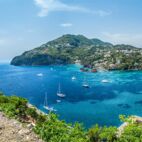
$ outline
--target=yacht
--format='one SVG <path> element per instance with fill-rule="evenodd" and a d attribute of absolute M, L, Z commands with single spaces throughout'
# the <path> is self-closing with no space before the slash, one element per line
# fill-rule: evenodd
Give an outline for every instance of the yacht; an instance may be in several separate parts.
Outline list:
<path fill-rule="evenodd" d="M 58 91 L 57 92 L 57 96 L 63 98 L 66 96 L 66 95 L 61 92 L 61 88 L 59 83 Z"/>
<path fill-rule="evenodd" d="M 73 75 L 72 80 L 76 80 L 76 77 L 74 76 Z"/>
<path fill-rule="evenodd" d="M 43 75 L 44 74 L 41 73 L 37 74 L 37 76 L 42 77 Z"/>
<path fill-rule="evenodd" d="M 60 103 L 62 101 L 60 100 L 56 100 L 57 103 Z"/>
<path fill-rule="evenodd" d="M 84 83 L 83 81 L 82 87 L 86 88 L 90 88 L 90 87 L 85 78 L 84 79 Z"/>
<path fill-rule="evenodd" d="M 109 81 L 105 79 L 100 82 L 104 83 L 109 83 Z"/>
<path fill-rule="evenodd" d="M 56 111 L 53 107 L 49 107 L 47 101 L 47 93 L 45 94 L 44 107 L 43 105 L 44 109 L 45 109 L 51 112 L 52 111 Z"/>
<path fill-rule="evenodd" d="M 90 88 L 88 84 L 87 83 L 83 83 L 82 86 L 82 87 L 86 88 Z"/>

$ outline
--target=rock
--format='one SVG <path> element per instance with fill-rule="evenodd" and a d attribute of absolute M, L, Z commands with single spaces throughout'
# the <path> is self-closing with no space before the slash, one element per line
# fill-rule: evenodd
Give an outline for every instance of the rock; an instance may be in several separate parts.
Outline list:
<path fill-rule="evenodd" d="M 29 140 L 29 136 L 27 136 L 26 139 Z"/>
<path fill-rule="evenodd" d="M 31 131 L 33 127 L 34 127 L 31 123 L 27 125 L 27 129 L 28 127 Z"/>
<path fill-rule="evenodd" d="M 5 129 L 5 126 L 4 125 L 0 125 L 0 130 Z"/>
<path fill-rule="evenodd" d="M 21 135 L 25 135 L 26 133 L 26 135 L 30 134 L 31 131 L 27 129 L 21 129 L 18 133 Z"/>
<path fill-rule="evenodd" d="M 42 142 L 42 140 L 40 140 L 36 134 L 30 129 L 32 129 L 32 125 L 24 126 L 23 127 L 22 123 L 18 122 L 17 120 L 11 119 L 8 118 L 3 115 L 1 111 L 0 113 L 0 142 Z"/>

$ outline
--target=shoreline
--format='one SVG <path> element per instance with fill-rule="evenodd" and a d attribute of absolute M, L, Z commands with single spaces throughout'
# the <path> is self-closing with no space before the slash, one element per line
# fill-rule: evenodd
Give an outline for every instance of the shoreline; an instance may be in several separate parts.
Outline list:
<path fill-rule="evenodd" d="M 36 67 L 34 68 L 39 67 L 52 67 L 56 66 L 54 67 L 59 66 L 68 66 L 75 65 L 81 68 L 82 66 L 82 69 L 84 65 L 80 64 L 75 64 L 77 63 L 73 64 L 57 64 L 43 65 L 14 65 L 7 63 L 0 63 L 2 66 L 4 64 L 16 67 Z M 114 69 L 110 70 L 104 69 L 100 70 L 102 69 L 98 69 L 98 71 L 96 68 L 97 72 L 112 72 L 118 71 L 123 72 L 129 72 L 142 71 L 142 69 L 123 69 L 125 70 L 119 69 Z M 96 72 L 86 71 L 82 71 L 85 72 L 92 73 L 96 73 Z M 91 70 L 93 68 L 87 68 Z"/>

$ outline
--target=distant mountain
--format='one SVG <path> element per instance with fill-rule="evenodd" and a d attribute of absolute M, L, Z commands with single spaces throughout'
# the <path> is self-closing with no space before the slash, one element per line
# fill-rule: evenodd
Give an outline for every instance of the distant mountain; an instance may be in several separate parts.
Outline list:
<path fill-rule="evenodd" d="M 92 38 L 92 41 L 95 46 L 102 46 L 107 47 L 108 46 L 112 47 L 113 45 L 113 44 L 106 42 L 104 42 L 98 39 L 94 38 L 93 40 Z"/>
<path fill-rule="evenodd" d="M 93 41 L 89 39 L 82 35 L 74 35 L 66 34 L 68 35 L 63 35 L 63 36 L 56 39 L 47 43 L 47 44 L 51 46 L 54 45 L 52 46 L 56 45 L 60 45 L 64 47 L 76 47 L 74 48 L 79 47 L 89 46 L 93 45 Z"/>
<path fill-rule="evenodd" d="M 14 65 L 18 66 L 29 65 L 48 65 L 55 64 L 53 65 L 62 64 L 68 64 L 72 63 L 79 62 L 84 65 L 89 65 L 93 68 L 97 68 L 110 69 L 115 68 L 113 69 L 129 68 L 127 69 L 141 68 L 141 63 L 139 63 L 139 66 L 136 66 L 137 62 L 133 61 L 133 54 L 138 53 L 135 58 L 137 57 L 141 59 L 141 55 L 138 55 L 141 53 L 141 49 L 128 45 L 123 45 L 125 44 L 119 45 L 114 45 L 110 43 L 101 41 L 102 40 L 96 39 L 89 39 L 82 35 L 72 35 L 68 34 L 60 37 L 52 41 L 50 41 L 45 44 L 41 45 L 41 46 L 29 51 L 24 52 L 23 54 L 12 59 L 11 64 Z M 131 62 L 131 66 L 127 65 L 125 68 L 125 64 L 122 68 L 119 64 L 122 62 L 126 61 L 126 59 L 130 59 L 132 63 Z"/>

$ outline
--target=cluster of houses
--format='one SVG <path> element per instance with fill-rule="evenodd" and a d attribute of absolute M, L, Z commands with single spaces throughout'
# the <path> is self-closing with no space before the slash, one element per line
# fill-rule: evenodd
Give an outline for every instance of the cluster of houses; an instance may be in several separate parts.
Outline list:
<path fill-rule="evenodd" d="M 128 58 L 133 54 L 137 55 L 137 52 L 142 58 L 142 49 L 137 48 L 129 49 L 114 49 L 114 48 L 111 50 L 107 48 L 105 49 L 101 49 L 97 48 L 93 56 L 95 57 L 96 56 L 100 56 L 101 58 L 97 60 L 94 60 L 92 64 L 94 65 L 90 67 L 96 72 L 96 71 L 105 70 L 114 70 L 119 69 L 119 64 L 120 66 L 123 62 L 122 57 L 124 58 Z M 76 60 L 76 63 L 80 63 L 80 60 Z M 83 71 L 87 71 L 85 68 Z M 139 63 L 135 63 L 134 65 L 138 64 Z M 86 68 L 86 65 L 83 67 Z M 134 57 L 135 59 L 135 56 Z"/>

